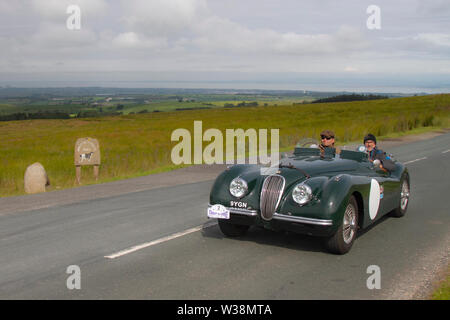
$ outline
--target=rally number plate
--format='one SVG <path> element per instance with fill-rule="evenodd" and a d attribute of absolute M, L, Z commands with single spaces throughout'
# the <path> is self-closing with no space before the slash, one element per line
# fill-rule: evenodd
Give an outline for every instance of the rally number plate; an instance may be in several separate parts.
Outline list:
<path fill-rule="evenodd" d="M 223 205 L 217 204 L 208 208 L 208 210 L 207 214 L 209 218 L 228 219 L 230 219 L 230 211 L 226 209 Z"/>

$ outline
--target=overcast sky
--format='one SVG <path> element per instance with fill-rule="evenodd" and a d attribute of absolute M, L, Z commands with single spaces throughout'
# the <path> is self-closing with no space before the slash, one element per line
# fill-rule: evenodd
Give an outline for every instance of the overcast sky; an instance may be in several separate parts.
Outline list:
<path fill-rule="evenodd" d="M 162 80 L 179 81 L 220 79 L 224 81 L 255 80 L 282 82 L 296 79 L 296 75 L 307 75 L 312 79 L 325 79 L 331 75 L 352 79 L 415 79 L 414 86 L 420 86 L 420 76 L 429 85 L 446 87 L 450 82 L 450 0 L 339 0 L 110 0 L 0 0 L 0 79 L 4 82 L 11 79 L 32 80 L 45 79 L 108 80 L 110 74 L 128 81 Z M 65 11 L 70 4 L 77 4 L 81 10 L 81 30 L 69 30 L 65 24 L 69 16 Z M 366 23 L 370 15 L 366 11 L 369 5 L 377 5 L 381 10 L 381 30 L 368 30 Z"/>

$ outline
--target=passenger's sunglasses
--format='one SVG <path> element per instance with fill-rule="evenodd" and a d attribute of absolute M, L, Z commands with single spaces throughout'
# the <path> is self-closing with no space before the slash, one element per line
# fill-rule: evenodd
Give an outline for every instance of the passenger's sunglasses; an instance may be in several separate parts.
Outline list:
<path fill-rule="evenodd" d="M 329 140 L 334 138 L 332 137 L 331 137 L 321 136 L 321 139 L 324 139 Z"/>

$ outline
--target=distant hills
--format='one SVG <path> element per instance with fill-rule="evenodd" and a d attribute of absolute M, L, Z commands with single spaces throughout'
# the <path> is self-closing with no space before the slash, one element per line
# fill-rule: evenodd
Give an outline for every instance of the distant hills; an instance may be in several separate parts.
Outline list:
<path fill-rule="evenodd" d="M 386 99 L 390 98 L 388 96 L 369 94 L 370 95 L 356 94 L 352 94 L 350 95 L 339 95 L 331 97 L 319 99 L 312 102 L 313 103 L 318 103 L 337 102 L 358 101 L 373 100 L 382 99 Z"/>

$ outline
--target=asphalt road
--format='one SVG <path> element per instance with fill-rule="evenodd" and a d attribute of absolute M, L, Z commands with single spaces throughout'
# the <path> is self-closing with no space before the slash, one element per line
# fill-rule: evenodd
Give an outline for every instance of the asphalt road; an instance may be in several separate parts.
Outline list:
<path fill-rule="evenodd" d="M 360 234 L 350 252 L 342 257 L 326 253 L 318 239 L 291 233 L 278 233 L 252 227 L 245 237 L 231 239 L 223 237 L 215 221 L 206 219 L 206 210 L 212 181 L 190 183 L 102 198 L 0 216 L 0 299 L 391 299 L 412 298 L 425 289 L 436 271 L 448 262 L 450 243 L 450 223 L 447 196 L 450 186 L 450 133 L 432 139 L 399 146 L 388 150 L 409 167 L 411 181 L 411 196 L 407 215 L 402 218 L 385 218 L 367 231 Z M 72 265 L 79 266 L 81 273 L 81 289 L 68 290 L 66 269 Z M 368 277 L 367 268 L 372 265 L 379 266 L 381 273 L 381 289 L 368 290 L 366 283 Z"/>

